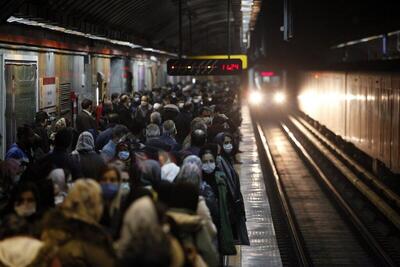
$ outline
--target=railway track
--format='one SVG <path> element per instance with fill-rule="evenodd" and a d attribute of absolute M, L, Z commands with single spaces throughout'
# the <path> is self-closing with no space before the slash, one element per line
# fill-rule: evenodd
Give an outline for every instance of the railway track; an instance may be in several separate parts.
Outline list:
<path fill-rule="evenodd" d="M 261 162 L 266 162 L 263 167 L 265 174 L 267 188 L 283 264 L 287 266 L 400 266 L 400 248 L 398 206 L 398 196 L 392 192 L 361 167 L 357 165 L 316 132 L 306 122 L 294 117 L 289 117 L 282 120 L 255 124 Z"/>

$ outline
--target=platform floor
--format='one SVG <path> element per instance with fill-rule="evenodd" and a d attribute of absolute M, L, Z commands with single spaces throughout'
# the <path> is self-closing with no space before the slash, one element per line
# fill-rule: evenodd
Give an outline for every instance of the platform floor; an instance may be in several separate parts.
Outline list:
<path fill-rule="evenodd" d="M 248 106 L 243 106 L 242 111 L 243 122 L 241 128 L 241 132 L 243 136 L 240 149 L 244 152 L 238 155 L 242 163 L 236 166 L 238 172 L 240 176 L 241 188 L 246 210 L 247 221 L 247 225 L 250 241 L 250 246 L 242 246 L 238 247 L 238 255 L 228 258 L 228 266 L 237 267 L 247 267 L 282 266 L 280 254 L 277 243 L 268 199 L 266 193 L 262 171 L 260 165 L 256 142 L 249 110 Z"/>

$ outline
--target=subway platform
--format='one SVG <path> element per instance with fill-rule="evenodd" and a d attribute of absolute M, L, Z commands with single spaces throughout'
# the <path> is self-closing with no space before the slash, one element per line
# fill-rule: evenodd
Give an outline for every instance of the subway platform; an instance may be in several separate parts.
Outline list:
<path fill-rule="evenodd" d="M 267 196 L 262 172 L 259 160 L 256 141 L 254 134 L 252 121 L 250 115 L 250 110 L 245 104 L 242 108 L 242 114 L 243 120 L 241 128 L 241 132 L 243 136 L 241 143 L 240 148 L 243 153 L 239 154 L 242 164 L 235 166 L 240 176 L 241 189 L 245 204 L 247 221 L 246 223 L 250 240 L 250 246 L 241 246 L 237 247 L 238 255 L 228 258 L 228 266 L 233 267 L 260 267 L 264 266 L 273 267 L 283 266 L 275 234 L 268 197 Z"/>

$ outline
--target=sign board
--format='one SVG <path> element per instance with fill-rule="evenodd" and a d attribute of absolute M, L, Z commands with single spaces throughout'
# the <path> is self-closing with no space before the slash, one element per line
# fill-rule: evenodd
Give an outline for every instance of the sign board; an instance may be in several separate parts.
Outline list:
<path fill-rule="evenodd" d="M 229 56 L 227 55 L 207 55 L 191 56 L 187 58 L 192 59 L 240 59 L 242 62 L 242 68 L 243 70 L 247 69 L 248 63 L 247 55 L 243 54 L 234 54 Z"/>
<path fill-rule="evenodd" d="M 40 108 L 41 110 L 45 110 L 48 112 L 53 112 L 56 110 L 57 100 L 56 79 L 55 77 L 46 77 L 39 79 L 41 80 L 40 101 Z"/>
<path fill-rule="evenodd" d="M 167 63 L 167 71 L 168 75 L 173 76 L 186 76 L 217 75 L 240 75 L 242 72 L 242 61 L 239 59 L 170 59 Z"/>

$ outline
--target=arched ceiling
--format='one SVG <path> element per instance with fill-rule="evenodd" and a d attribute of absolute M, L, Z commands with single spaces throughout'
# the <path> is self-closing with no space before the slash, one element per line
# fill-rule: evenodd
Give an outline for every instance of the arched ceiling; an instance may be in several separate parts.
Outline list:
<path fill-rule="evenodd" d="M 0 4 L 1 12 L 0 22 L 6 21 L 9 16 L 23 18 L 95 35 L 123 41 L 128 41 L 139 45 L 176 52 L 179 46 L 178 27 L 178 0 L 10 0 Z M 183 6 L 183 54 L 223 53 L 227 53 L 227 0 L 182 0 Z M 231 49 L 233 53 L 239 53 L 244 51 L 242 44 L 242 15 L 241 8 L 242 0 L 231 0 L 231 14 L 230 18 L 231 34 Z M 255 5 L 260 5 L 260 0 L 254 0 Z"/>

